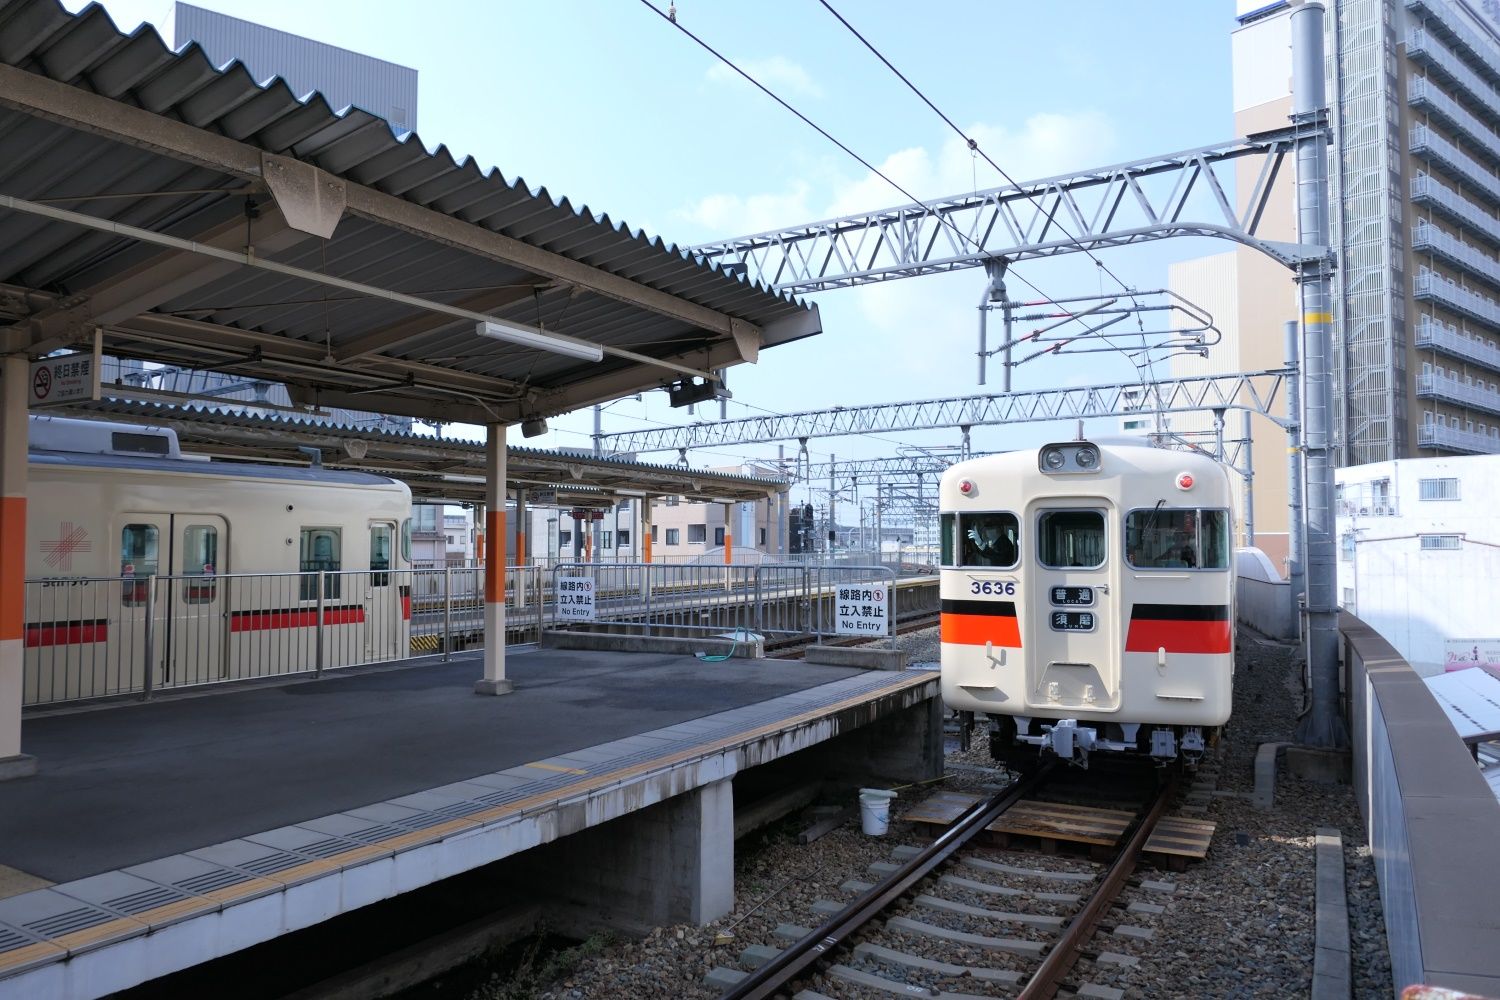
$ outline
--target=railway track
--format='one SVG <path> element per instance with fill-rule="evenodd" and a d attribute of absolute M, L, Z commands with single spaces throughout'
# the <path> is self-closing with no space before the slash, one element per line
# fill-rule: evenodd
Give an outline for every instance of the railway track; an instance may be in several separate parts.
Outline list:
<path fill-rule="evenodd" d="M 801 1000 L 899 995 L 955 1000 L 979 996 L 1055 997 L 1061 990 L 1101 999 L 1121 995 L 1112 987 L 1078 981 L 1074 966 L 1085 956 L 1100 964 L 1133 965 L 1136 959 L 1091 944 L 1123 892 L 1159 819 L 1176 793 L 1173 780 L 1133 798 L 1133 815 L 1105 859 L 1078 860 L 1064 868 L 1051 858 L 1039 869 L 1036 854 L 997 858 L 995 850 L 980 848 L 988 830 L 1005 829 L 1007 813 L 1023 813 L 1065 770 L 1054 763 L 962 811 L 926 848 L 897 848 L 897 864 L 876 866 L 887 874 L 877 885 L 850 879 L 842 888 L 859 895 L 814 929 L 781 927 L 777 936 L 790 942 L 782 951 L 751 947 L 740 960 L 754 971 L 716 970 L 719 984 L 735 980 L 720 1000 L 750 1000 L 783 996 Z M 1020 928 L 1016 937 L 996 936 L 995 929 Z M 994 909 L 996 900 L 1022 912 Z M 820 903 L 819 911 L 833 911 L 834 904 Z"/>

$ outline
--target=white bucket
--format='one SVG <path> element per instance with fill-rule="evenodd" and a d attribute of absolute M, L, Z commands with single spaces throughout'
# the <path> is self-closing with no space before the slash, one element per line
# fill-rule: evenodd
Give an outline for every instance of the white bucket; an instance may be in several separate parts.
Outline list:
<path fill-rule="evenodd" d="M 868 788 L 862 788 L 859 795 L 862 829 L 866 835 L 881 836 L 887 832 L 888 828 L 890 801 L 897 796 L 894 791 Z"/>

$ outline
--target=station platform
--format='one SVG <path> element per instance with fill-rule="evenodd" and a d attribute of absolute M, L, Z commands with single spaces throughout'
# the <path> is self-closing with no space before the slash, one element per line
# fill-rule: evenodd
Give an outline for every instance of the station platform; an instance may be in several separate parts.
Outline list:
<path fill-rule="evenodd" d="M 654 806 L 694 795 L 694 842 L 703 845 L 703 882 L 726 876 L 721 829 L 728 818 L 728 892 L 732 889 L 733 775 L 901 713 L 936 719 L 937 675 L 918 671 L 891 672 L 773 660 L 700 661 L 693 656 L 548 650 L 513 652 L 506 662 L 516 692 L 500 699 L 472 694 L 481 653 L 461 654 L 448 663 L 405 664 L 277 685 L 27 718 L 25 748 L 41 762 L 37 776 L 0 785 L 0 885 L 42 886 L 0 899 L 0 997 L 101 997 Z"/>

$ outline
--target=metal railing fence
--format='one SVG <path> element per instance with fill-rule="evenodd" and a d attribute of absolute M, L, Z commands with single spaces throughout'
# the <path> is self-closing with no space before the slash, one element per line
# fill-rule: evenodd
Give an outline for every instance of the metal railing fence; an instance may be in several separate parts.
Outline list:
<path fill-rule="evenodd" d="M 857 589 L 870 595 L 884 593 L 891 627 L 878 633 L 894 632 L 894 623 L 907 615 L 936 611 L 936 587 L 898 589 L 894 570 L 886 566 L 863 565 L 775 564 L 744 565 L 579 563 L 560 564 L 552 570 L 550 627 L 578 625 L 666 636 L 718 635 L 743 630 L 766 636 L 806 636 L 820 638 L 861 633 L 839 630 L 840 590 Z"/>
<path fill-rule="evenodd" d="M 483 569 L 446 567 L 439 569 L 300 572 L 268 574 L 202 574 L 50 578 L 26 580 L 23 704 L 29 706 L 134 694 L 148 697 L 156 691 L 225 682 L 295 675 L 408 658 L 415 652 L 449 652 L 467 641 L 482 642 L 484 630 Z M 505 567 L 508 642 L 538 641 L 543 622 L 543 571 L 536 567 Z"/>

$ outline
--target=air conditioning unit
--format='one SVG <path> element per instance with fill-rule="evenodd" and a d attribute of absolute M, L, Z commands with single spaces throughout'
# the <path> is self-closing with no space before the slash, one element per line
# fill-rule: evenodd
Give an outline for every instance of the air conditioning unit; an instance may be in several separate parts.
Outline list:
<path fill-rule="evenodd" d="M 1358 508 L 1361 515 L 1369 515 L 1369 508 L 1365 507 Z"/>
<path fill-rule="evenodd" d="M 1382 506 L 1378 506 L 1374 508 L 1374 514 L 1377 516 L 1382 516 L 1386 514 L 1386 508 Z"/>

